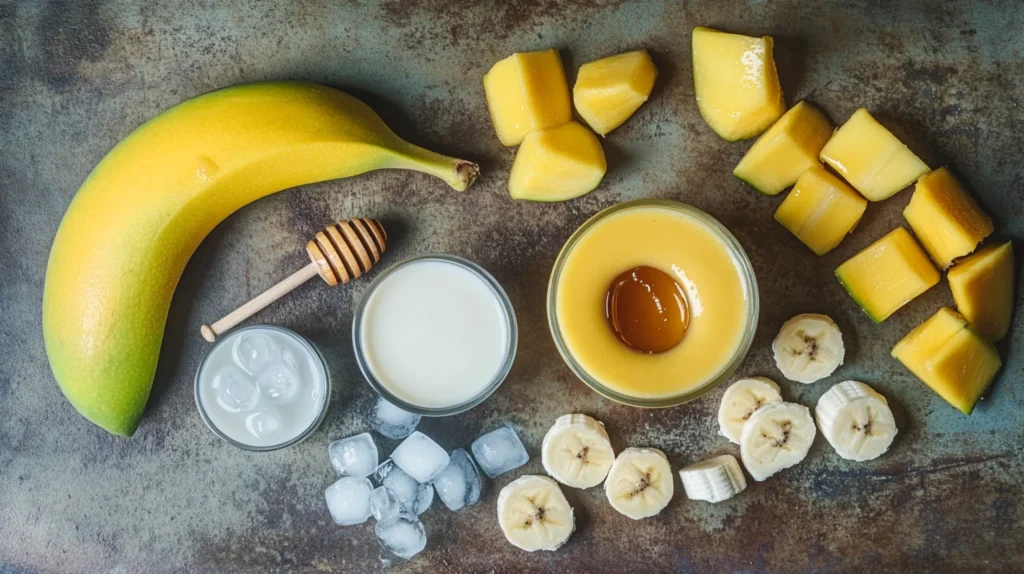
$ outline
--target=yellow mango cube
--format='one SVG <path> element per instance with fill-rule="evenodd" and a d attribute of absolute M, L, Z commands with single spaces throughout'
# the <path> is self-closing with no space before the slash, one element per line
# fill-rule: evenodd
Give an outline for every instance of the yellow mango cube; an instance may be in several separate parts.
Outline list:
<path fill-rule="evenodd" d="M 918 180 L 912 197 L 903 214 L 918 239 L 935 262 L 943 269 L 947 268 L 955 258 L 970 254 L 983 239 L 993 232 L 993 224 L 950 171 L 945 166 L 923 176 Z"/>
<path fill-rule="evenodd" d="M 881 201 L 895 194 L 929 171 L 929 167 L 888 130 L 873 118 L 867 110 L 862 108 L 857 110 L 846 123 L 837 130 L 821 151 L 820 159 L 831 167 L 864 196 L 871 201 Z"/>
<path fill-rule="evenodd" d="M 493 125 L 502 144 L 511 147 L 519 145 L 528 133 L 564 124 L 572 119 L 568 87 L 560 56 L 556 49 L 544 51 L 517 53 L 495 64 L 483 78 L 485 95 Z"/>
<path fill-rule="evenodd" d="M 837 246 L 847 234 L 851 232 L 860 220 L 867 207 L 867 201 L 846 184 L 820 166 L 816 163 L 802 174 L 791 191 L 776 211 L 774 218 L 816 254 L 822 256 Z"/>
<path fill-rule="evenodd" d="M 1012 244 L 1008 242 L 1001 245 L 987 247 L 968 257 L 961 260 L 949 270 L 947 276 L 957 308 L 970 324 L 972 330 L 992 341 L 998 341 L 1005 337 L 1009 330 L 1013 311 L 1014 269 L 1014 260 Z"/>
<path fill-rule="evenodd" d="M 898 227 L 846 261 L 836 269 L 835 274 L 850 295 L 875 323 L 880 323 L 908 302 L 938 283 L 940 275 L 925 252 L 904 227 Z"/>
<path fill-rule="evenodd" d="M 699 109 L 704 119 L 713 130 L 729 142 L 757 136 L 769 127 L 785 112 L 786 108 L 773 57 L 773 41 L 771 37 L 759 38 L 727 33 L 697 26 L 692 32 L 692 51 L 695 92 Z"/>
<path fill-rule="evenodd" d="M 526 136 L 519 148 L 510 173 L 509 184 L 510 196 L 515 199 L 546 202 L 563 201 L 583 195 L 595 189 L 600 183 L 607 169 L 605 156 L 598 137 L 586 127 L 574 120 L 560 126 L 532 133 Z"/>
<path fill-rule="evenodd" d="M 898 359 L 915 375 L 950 404 L 966 414 L 970 413 L 1001 367 L 1001 362 L 998 352 L 991 343 L 970 329 L 962 317 L 944 306 L 937 313 L 913 330 L 893 347 L 892 356 Z"/>
<path fill-rule="evenodd" d="M 793 185 L 806 170 L 819 165 L 818 155 L 835 128 L 825 115 L 815 107 L 801 100 L 788 111 L 757 140 L 733 171 L 733 175 L 764 194 L 772 196 Z"/>
<path fill-rule="evenodd" d="M 649 97 L 657 76 L 657 69 L 646 50 L 637 50 L 586 63 L 581 66 L 573 90 L 573 102 L 582 119 L 598 134 L 604 136 L 624 123 Z"/>

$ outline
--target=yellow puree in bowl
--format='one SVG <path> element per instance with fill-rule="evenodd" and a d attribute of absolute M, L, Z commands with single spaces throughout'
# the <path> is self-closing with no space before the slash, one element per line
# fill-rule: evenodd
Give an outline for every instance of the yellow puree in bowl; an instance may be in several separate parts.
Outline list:
<path fill-rule="evenodd" d="M 564 344 L 582 369 L 611 390 L 629 396 L 647 399 L 669 398 L 694 390 L 712 379 L 724 369 L 740 344 L 746 327 L 748 298 L 741 273 L 727 245 L 703 222 L 685 213 L 658 207 L 636 207 L 610 215 L 590 228 L 572 248 L 566 259 L 557 286 L 555 309 Z M 644 354 L 629 347 L 617 338 L 606 316 L 605 307 L 610 284 L 624 271 L 639 266 L 648 266 L 663 271 L 676 279 L 686 293 L 690 316 L 685 335 L 678 345 L 662 353 Z"/>

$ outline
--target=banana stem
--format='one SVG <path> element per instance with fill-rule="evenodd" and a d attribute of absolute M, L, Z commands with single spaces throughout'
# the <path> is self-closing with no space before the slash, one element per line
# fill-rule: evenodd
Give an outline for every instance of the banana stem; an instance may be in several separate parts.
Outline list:
<path fill-rule="evenodd" d="M 411 169 L 433 175 L 443 180 L 451 187 L 457 191 L 464 191 L 472 185 L 479 175 L 479 165 L 473 162 L 436 153 L 412 144 L 408 144 L 405 153 L 399 153 L 393 166 L 397 168 Z"/>

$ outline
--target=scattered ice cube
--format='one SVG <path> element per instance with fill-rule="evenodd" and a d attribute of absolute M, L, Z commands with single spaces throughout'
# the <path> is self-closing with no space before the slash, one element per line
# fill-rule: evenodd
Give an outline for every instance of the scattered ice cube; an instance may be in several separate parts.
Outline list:
<path fill-rule="evenodd" d="M 420 483 L 429 483 L 449 464 L 449 455 L 442 447 L 424 434 L 419 431 L 415 431 L 393 451 L 391 458 L 400 468 Z"/>
<path fill-rule="evenodd" d="M 299 372 L 289 367 L 282 361 L 275 361 L 264 368 L 257 376 L 256 383 L 262 395 L 275 400 L 287 400 L 295 396 L 298 392 L 301 382 Z"/>
<path fill-rule="evenodd" d="M 235 343 L 232 350 L 233 359 L 238 366 L 251 375 L 257 375 L 274 362 L 278 360 L 279 350 L 272 338 L 265 334 L 251 332 L 242 334 Z"/>
<path fill-rule="evenodd" d="M 370 506 L 372 514 L 377 521 L 386 520 L 395 516 L 402 510 L 402 506 L 396 494 L 390 489 L 384 486 L 379 486 L 372 491 L 370 495 Z"/>
<path fill-rule="evenodd" d="M 372 474 L 378 466 L 379 459 L 378 450 L 370 434 L 363 433 L 357 435 L 332 442 L 329 446 L 329 457 L 332 465 L 339 476 L 345 476 L 366 477 Z"/>
<path fill-rule="evenodd" d="M 221 371 L 214 377 L 212 385 L 216 392 L 217 402 L 225 411 L 236 413 L 251 410 L 256 406 L 259 396 L 258 390 L 247 374 L 234 367 L 227 367 Z"/>
<path fill-rule="evenodd" d="M 509 471 L 524 465 L 528 462 L 529 456 L 519 436 L 511 425 L 505 424 L 479 437 L 472 443 L 471 448 L 473 455 L 480 467 L 489 477 L 494 478 Z"/>
<path fill-rule="evenodd" d="M 386 520 L 377 522 L 375 530 L 378 540 L 383 549 L 401 558 L 410 559 L 424 549 L 426 545 L 426 534 L 424 526 L 418 518 L 410 513 L 403 512 Z"/>
<path fill-rule="evenodd" d="M 398 499 L 403 509 L 409 512 L 413 512 L 418 515 L 426 511 L 432 503 L 434 493 L 430 484 L 421 484 L 395 464 L 393 460 L 388 459 L 378 467 L 374 474 L 374 479 L 376 483 L 392 491 Z"/>
<path fill-rule="evenodd" d="M 272 436 L 278 432 L 282 426 L 282 422 L 279 415 L 274 411 L 263 409 L 255 412 L 247 416 L 245 420 L 245 424 L 248 431 L 258 438 L 267 438 Z"/>
<path fill-rule="evenodd" d="M 409 436 L 417 427 L 421 419 L 420 415 L 408 412 L 393 405 L 380 397 L 370 411 L 369 421 L 371 428 L 389 439 L 403 439 Z"/>
<path fill-rule="evenodd" d="M 363 523 L 371 516 L 370 497 L 372 486 L 368 478 L 342 477 L 325 490 L 328 508 L 335 522 L 340 525 L 351 525 Z"/>
<path fill-rule="evenodd" d="M 482 482 L 478 469 L 467 451 L 463 449 L 457 449 L 451 453 L 449 464 L 444 471 L 434 479 L 433 484 L 439 497 L 450 510 L 455 511 L 478 502 L 481 496 Z"/>

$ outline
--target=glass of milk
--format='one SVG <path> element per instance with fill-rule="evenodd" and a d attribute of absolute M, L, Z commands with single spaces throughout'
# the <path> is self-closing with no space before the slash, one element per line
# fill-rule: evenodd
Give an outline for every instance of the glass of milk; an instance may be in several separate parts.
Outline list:
<path fill-rule="evenodd" d="M 474 263 L 456 256 L 432 254 L 409 258 L 389 267 L 372 282 L 356 310 L 353 331 L 355 354 L 360 369 L 371 386 L 388 401 L 407 411 L 427 416 L 446 416 L 470 409 L 486 399 L 505 379 L 515 358 L 518 334 L 514 310 L 504 290 L 490 274 Z"/>
<path fill-rule="evenodd" d="M 226 441 L 240 448 L 258 451 L 276 450 L 298 443 L 312 433 L 319 425 L 327 411 L 331 385 L 324 358 L 307 340 L 290 330 L 272 325 L 251 325 L 234 330 L 219 339 L 203 359 L 195 378 L 195 397 L 200 415 L 211 430 Z"/>

